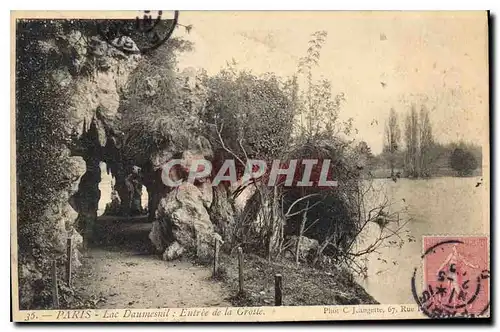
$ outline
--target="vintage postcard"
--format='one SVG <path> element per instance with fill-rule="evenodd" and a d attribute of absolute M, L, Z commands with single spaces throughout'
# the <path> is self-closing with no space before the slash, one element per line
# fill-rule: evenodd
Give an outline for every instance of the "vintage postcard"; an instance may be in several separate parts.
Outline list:
<path fill-rule="evenodd" d="M 490 318 L 490 277 L 489 13 L 485 11 L 442 11 L 416 12 L 394 11 L 250 11 L 246 12 L 139 10 L 135 11 L 11 12 L 12 66 L 12 180 L 11 225 L 12 317 L 15 322 L 246 322 Z"/>

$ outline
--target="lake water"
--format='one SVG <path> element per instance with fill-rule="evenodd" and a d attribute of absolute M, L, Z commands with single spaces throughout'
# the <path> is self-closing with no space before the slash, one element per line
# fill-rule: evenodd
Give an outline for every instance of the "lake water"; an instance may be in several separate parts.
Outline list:
<path fill-rule="evenodd" d="M 475 187 L 482 177 L 463 178 L 451 177 L 441 177 L 427 180 L 418 180 L 400 179 L 396 183 L 389 179 L 377 179 L 374 183 L 375 188 L 384 188 L 389 200 L 396 203 L 393 209 L 402 209 L 406 204 L 408 213 L 411 220 L 407 226 L 409 233 L 415 238 L 416 242 L 406 242 L 401 249 L 397 248 L 385 248 L 381 250 L 381 255 L 372 254 L 367 258 L 368 278 L 357 281 L 378 301 L 385 304 L 396 304 L 415 303 L 411 292 L 410 283 L 413 272 L 416 267 L 421 268 L 422 236 L 427 235 L 482 235 L 489 234 L 489 213 L 487 209 L 489 202 L 489 197 L 486 184 Z M 378 226 L 374 224 L 367 232 L 368 239 L 377 231 Z M 385 259 L 386 263 L 376 257 L 381 257 Z"/>

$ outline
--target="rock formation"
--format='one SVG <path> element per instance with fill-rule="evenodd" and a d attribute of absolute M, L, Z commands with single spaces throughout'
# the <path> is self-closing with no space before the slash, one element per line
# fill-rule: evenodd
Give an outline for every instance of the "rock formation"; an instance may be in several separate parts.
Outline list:
<path fill-rule="evenodd" d="M 165 238 L 166 242 L 155 242 L 155 247 L 161 251 L 164 251 L 163 258 L 169 260 L 177 258 L 183 251 L 189 251 L 202 259 L 211 257 L 215 238 L 220 238 L 215 232 L 207 210 L 203 203 L 203 195 L 202 190 L 194 185 L 186 182 L 169 192 L 165 197 L 160 200 L 157 212 L 157 219 L 154 223 L 159 224 L 154 226 L 150 236 L 151 240 L 159 238 L 154 231 L 162 229 L 170 230 Z"/>
<path fill-rule="evenodd" d="M 179 170 L 173 170 L 171 176 L 185 181 L 177 187 L 169 188 L 165 187 L 163 194 L 159 199 L 154 222 L 149 237 L 157 251 L 162 253 L 163 259 L 168 260 L 176 259 L 185 252 L 195 255 L 201 260 L 205 260 L 211 257 L 215 240 L 222 242 L 222 237 L 217 233 L 209 214 L 213 199 L 212 187 L 208 179 L 201 179 L 193 184 L 186 182 L 187 171 L 191 168 L 192 162 L 205 157 L 210 151 L 201 152 L 197 150 L 187 150 L 182 153 L 182 162 Z"/>
<path fill-rule="evenodd" d="M 118 115 L 121 94 L 130 73 L 137 65 L 141 55 L 127 55 L 101 40 L 90 22 L 59 21 L 55 22 L 34 21 L 22 23 L 18 28 L 20 32 L 17 42 L 18 46 L 18 77 L 25 75 L 38 75 L 39 81 L 31 85 L 24 83 L 21 98 L 25 99 L 34 97 L 39 105 L 49 105 L 57 102 L 58 93 L 64 91 L 64 102 L 68 108 L 64 110 L 65 120 L 63 129 L 71 140 L 59 151 L 61 158 L 68 160 L 62 176 L 66 184 L 58 193 L 51 193 L 52 199 L 42 210 L 32 217 L 39 220 L 23 221 L 23 233 L 34 234 L 30 228 L 37 226 L 37 235 L 30 236 L 22 250 L 41 246 L 45 246 L 44 242 L 51 243 L 55 257 L 66 255 L 66 237 L 73 237 L 73 254 L 75 267 L 79 265 L 79 252 L 82 246 L 82 233 L 85 240 L 92 238 L 92 231 L 97 215 L 97 207 L 100 196 L 98 185 L 101 179 L 99 163 L 103 161 L 108 162 L 118 170 L 119 166 L 112 164 L 115 159 L 113 148 L 119 145 L 120 133 L 114 129 Z M 43 263 L 28 256 L 21 256 L 19 269 L 20 275 L 21 309 L 44 304 L 35 299 L 39 290 L 39 277 L 45 273 Z M 31 105 L 25 102 L 19 112 L 29 114 Z M 29 121 L 29 117 L 25 116 L 17 121 Z M 21 195 L 33 195 L 24 191 Z M 54 134 L 63 136 L 62 132 Z M 29 163 L 22 166 L 29 167 Z"/>
<path fill-rule="evenodd" d="M 299 260 L 304 262 L 312 260 L 316 253 L 320 243 L 316 240 L 303 236 L 300 239 L 298 250 Z M 289 247 L 284 256 L 294 259 L 297 254 L 297 241 L 299 237 L 294 235 L 290 237 L 288 243 Z"/>

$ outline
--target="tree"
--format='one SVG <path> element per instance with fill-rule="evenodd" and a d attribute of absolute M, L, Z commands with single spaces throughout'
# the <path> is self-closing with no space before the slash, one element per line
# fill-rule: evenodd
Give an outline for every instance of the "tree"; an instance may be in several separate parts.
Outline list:
<path fill-rule="evenodd" d="M 360 141 L 354 150 L 355 154 L 358 158 L 358 167 L 366 167 L 372 164 L 374 156 L 371 150 L 371 149 L 365 141 Z"/>
<path fill-rule="evenodd" d="M 206 80 L 206 84 L 209 91 L 206 106 L 205 123 L 209 124 L 206 131 L 215 149 L 215 162 L 221 162 L 227 158 L 234 158 L 239 179 L 249 159 L 257 159 L 269 161 L 285 156 L 289 149 L 295 111 L 294 84 L 293 80 L 286 81 L 272 74 L 258 76 L 245 71 L 237 71 L 232 65 Z M 256 181 L 250 184 L 244 183 L 230 193 L 231 188 L 218 188 L 224 194 L 236 198 L 249 184 L 255 190 L 254 213 L 255 219 L 238 218 L 233 230 L 230 230 L 233 244 L 255 245 L 260 248 L 266 248 L 269 259 L 278 246 L 283 223 L 280 213 L 279 204 L 280 188 L 270 188 Z M 263 220 L 262 227 L 256 227 L 256 220 Z"/>
<path fill-rule="evenodd" d="M 191 147 L 193 142 L 202 133 L 200 127 L 204 124 L 200 121 L 204 110 L 205 90 L 197 84 L 203 73 L 186 70 L 179 72 L 176 68 L 178 54 L 190 50 L 192 46 L 190 42 L 175 38 L 169 40 L 164 44 L 150 53 L 142 59 L 137 67 L 129 76 L 126 89 L 121 93 L 120 110 L 121 117 L 120 128 L 123 133 L 123 141 L 121 151 L 123 161 L 126 166 L 138 165 L 144 169 L 156 155 L 161 154 L 166 150 L 175 151 L 182 151 Z M 194 80 L 193 88 L 187 83 Z"/>
<path fill-rule="evenodd" d="M 201 137 L 201 115 L 204 110 L 205 90 L 197 84 L 203 73 L 187 70 L 179 72 L 176 68 L 178 54 L 191 49 L 191 43 L 181 39 L 174 38 L 167 41 L 160 47 L 152 51 L 142 58 L 137 67 L 128 78 L 126 89 L 123 89 L 120 101 L 120 111 L 121 119 L 117 125 L 122 134 L 117 136 L 117 140 L 120 147 L 112 159 L 106 162 L 115 179 L 114 188 L 120 196 L 122 212 L 128 213 L 129 199 L 127 186 L 125 180 L 133 166 L 139 166 L 142 172 L 141 181 L 148 191 L 148 208 L 150 221 L 154 219 L 156 208 L 160 198 L 163 183 L 158 179 L 157 171 L 165 157 L 164 151 L 185 151 L 194 147 L 202 149 L 200 145 L 208 146 L 208 142 Z"/>
<path fill-rule="evenodd" d="M 385 133 L 384 152 L 387 152 L 388 161 L 391 171 L 391 177 L 395 176 L 394 172 L 395 164 L 396 153 L 398 153 L 401 136 L 401 132 L 398 123 L 398 119 L 395 110 L 391 108 L 388 121 L 386 122 L 385 129 Z"/>
<path fill-rule="evenodd" d="M 331 82 L 325 79 L 315 80 L 313 75 L 314 69 L 319 66 L 320 52 L 326 40 L 327 35 L 327 31 L 317 31 L 311 35 L 308 48 L 305 56 L 300 58 L 298 66 L 298 76 L 303 79 L 304 87 L 297 99 L 296 106 L 300 117 L 298 123 L 298 128 L 299 140 L 310 141 L 335 138 L 341 131 L 348 136 L 352 126 L 352 118 L 344 122 L 339 122 L 339 114 L 341 105 L 345 100 L 344 93 L 333 94 Z"/>
<path fill-rule="evenodd" d="M 411 110 L 407 115 L 405 125 L 406 156 L 405 161 L 405 167 L 408 177 L 419 177 L 419 157 L 418 159 L 419 151 L 419 132 L 418 128 L 419 124 L 418 119 L 418 114 L 416 110 L 415 105 L 412 105 Z"/>
<path fill-rule="evenodd" d="M 206 104 L 205 122 L 211 125 L 207 136 L 211 137 L 214 146 L 220 145 L 217 133 L 219 131 L 226 146 L 241 159 L 245 159 L 247 153 L 250 158 L 270 160 L 281 157 L 289 144 L 290 140 L 295 112 L 291 95 L 287 88 L 291 82 L 284 82 L 278 77 L 272 74 L 257 76 L 247 71 L 237 71 L 230 66 L 213 77 L 208 78 L 206 83 L 209 92 Z"/>
<path fill-rule="evenodd" d="M 420 150 L 419 157 L 420 175 L 428 178 L 431 174 L 431 166 L 433 159 L 432 155 L 432 151 L 434 143 L 432 132 L 432 128 L 429 117 L 429 113 L 425 106 L 422 106 L 420 113 Z"/>
<path fill-rule="evenodd" d="M 473 171 L 477 168 L 478 164 L 477 160 L 474 156 L 470 151 L 464 150 L 461 148 L 456 148 L 453 152 L 450 157 L 449 163 L 451 168 L 457 172 L 459 176 L 464 176 L 471 175 Z"/>

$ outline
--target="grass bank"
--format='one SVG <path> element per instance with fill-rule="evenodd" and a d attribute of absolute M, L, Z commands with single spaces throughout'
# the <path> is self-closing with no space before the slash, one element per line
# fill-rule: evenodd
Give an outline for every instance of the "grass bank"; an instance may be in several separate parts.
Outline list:
<path fill-rule="evenodd" d="M 360 285 L 355 282 L 351 273 L 345 270 L 336 269 L 324 270 L 315 269 L 305 265 L 297 266 L 289 260 L 283 259 L 271 262 L 258 256 L 250 254 L 244 254 L 244 293 L 239 295 L 238 268 L 237 254 L 231 255 L 221 255 L 219 272 L 216 278 L 222 281 L 232 294 L 229 300 L 234 306 L 265 306 L 274 305 L 274 274 L 282 274 L 282 287 L 283 305 L 287 306 L 294 305 L 326 305 L 375 304 L 379 303 L 363 289 Z"/>

